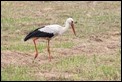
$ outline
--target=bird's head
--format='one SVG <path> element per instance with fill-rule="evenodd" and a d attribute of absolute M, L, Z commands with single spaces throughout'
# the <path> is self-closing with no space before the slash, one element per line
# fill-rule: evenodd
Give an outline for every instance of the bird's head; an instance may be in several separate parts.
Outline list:
<path fill-rule="evenodd" d="M 68 18 L 66 21 L 69 23 L 73 31 L 75 36 L 76 36 L 76 33 L 74 27 L 74 20 L 72 18 Z"/>

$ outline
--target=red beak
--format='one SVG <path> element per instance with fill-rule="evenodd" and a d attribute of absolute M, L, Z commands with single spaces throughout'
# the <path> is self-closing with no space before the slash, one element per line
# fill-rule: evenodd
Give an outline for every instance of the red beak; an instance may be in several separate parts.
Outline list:
<path fill-rule="evenodd" d="M 74 24 L 72 20 L 71 26 L 75 36 L 76 36 L 76 31 L 75 33 Z"/>

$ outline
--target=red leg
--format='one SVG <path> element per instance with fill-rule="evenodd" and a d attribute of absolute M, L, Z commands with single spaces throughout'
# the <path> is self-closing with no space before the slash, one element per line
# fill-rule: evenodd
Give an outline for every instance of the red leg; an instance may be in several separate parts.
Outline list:
<path fill-rule="evenodd" d="M 50 41 L 48 38 L 48 46 L 47 50 L 49 54 L 49 61 L 51 61 L 50 49 L 49 43 Z"/>
<path fill-rule="evenodd" d="M 36 53 L 34 58 L 35 60 L 38 55 L 38 51 L 36 46 L 36 42 L 35 41 L 39 38 L 37 38 L 33 39 L 33 40 L 35 47 Z"/>

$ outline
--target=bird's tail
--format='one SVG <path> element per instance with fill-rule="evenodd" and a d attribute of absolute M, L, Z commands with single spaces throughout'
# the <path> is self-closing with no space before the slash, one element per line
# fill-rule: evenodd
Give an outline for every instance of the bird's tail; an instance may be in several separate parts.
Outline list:
<path fill-rule="evenodd" d="M 35 36 L 35 34 L 37 30 L 38 29 L 35 30 L 30 32 L 24 39 L 24 41 L 26 41 Z"/>
<path fill-rule="evenodd" d="M 30 40 L 29 39 L 34 37 L 38 37 L 40 33 L 39 33 L 38 29 L 40 29 L 40 27 L 36 29 L 35 30 L 30 32 L 24 39 L 24 41 Z M 41 26 L 41 28 L 42 28 L 42 27 Z"/>
<path fill-rule="evenodd" d="M 26 41 L 31 38 L 30 34 L 28 34 L 24 39 L 24 41 Z"/>

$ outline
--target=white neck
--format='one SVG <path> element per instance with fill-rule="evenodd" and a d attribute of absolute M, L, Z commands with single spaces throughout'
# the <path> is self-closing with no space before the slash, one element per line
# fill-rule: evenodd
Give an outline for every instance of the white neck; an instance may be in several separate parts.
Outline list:
<path fill-rule="evenodd" d="M 71 25 L 67 22 L 66 21 L 65 26 L 64 28 L 63 26 L 60 34 L 62 34 L 67 31 L 70 26 Z"/>

